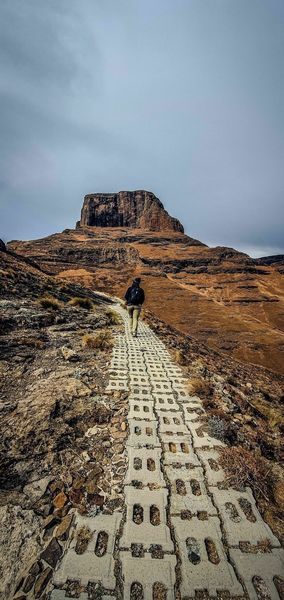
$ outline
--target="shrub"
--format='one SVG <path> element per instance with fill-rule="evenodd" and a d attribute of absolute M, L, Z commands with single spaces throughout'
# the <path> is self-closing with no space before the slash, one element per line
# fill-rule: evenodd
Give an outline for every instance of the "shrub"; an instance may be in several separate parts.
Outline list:
<path fill-rule="evenodd" d="M 240 446 L 235 446 L 230 448 L 222 448 L 219 450 L 220 456 L 220 464 L 225 472 L 228 483 L 233 486 L 238 488 L 240 487 L 249 486 L 255 491 L 260 493 L 266 498 L 272 483 L 271 469 L 267 465 L 267 461 L 260 456 L 256 456 L 251 452 Z"/>
<path fill-rule="evenodd" d="M 103 330 L 96 334 L 85 334 L 82 339 L 82 347 L 85 348 L 104 350 L 110 348 L 113 344 L 113 339 L 112 335 L 109 331 Z"/>
<path fill-rule="evenodd" d="M 71 306 L 82 308 L 86 310 L 92 310 L 93 308 L 93 303 L 89 298 L 81 297 L 74 297 L 67 303 Z"/>
<path fill-rule="evenodd" d="M 212 394 L 212 388 L 209 383 L 205 380 L 199 377 L 195 377 L 190 379 L 189 384 L 189 390 L 190 394 L 195 395 L 202 396 L 200 397 L 211 396 Z"/>
<path fill-rule="evenodd" d="M 50 296 L 46 296 L 42 298 L 39 301 L 42 307 L 48 309 L 57 310 L 61 308 L 61 304 L 57 298 Z"/>
<path fill-rule="evenodd" d="M 105 312 L 105 314 L 108 320 L 108 325 L 116 325 L 120 323 L 121 321 L 120 316 L 112 309 L 107 309 Z"/>

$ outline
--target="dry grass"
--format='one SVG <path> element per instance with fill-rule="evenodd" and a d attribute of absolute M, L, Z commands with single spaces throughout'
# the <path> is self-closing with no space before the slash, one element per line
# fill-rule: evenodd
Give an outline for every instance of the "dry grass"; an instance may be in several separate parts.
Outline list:
<path fill-rule="evenodd" d="M 121 321 L 120 317 L 115 311 L 111 309 L 107 309 L 105 312 L 105 314 L 108 320 L 108 325 L 118 325 Z"/>
<path fill-rule="evenodd" d="M 93 308 L 93 303 L 89 298 L 81 297 L 73 297 L 68 303 L 70 306 L 82 308 L 86 310 L 92 310 Z"/>
<path fill-rule="evenodd" d="M 204 379 L 200 377 L 194 377 L 190 379 L 188 386 L 188 390 L 191 395 L 196 395 L 202 397 L 207 397 L 212 395 L 212 388 L 209 383 L 209 382 Z"/>
<path fill-rule="evenodd" d="M 87 349 L 92 349 L 105 350 L 113 346 L 113 336 L 109 331 L 103 330 L 96 334 L 85 334 L 82 338 L 82 348 L 84 349 L 89 348 Z"/>
<path fill-rule="evenodd" d="M 182 351 L 179 349 L 178 348 L 175 352 L 174 358 L 176 363 L 179 365 L 183 366 L 187 364 L 186 358 Z"/>
<path fill-rule="evenodd" d="M 43 296 L 39 301 L 40 305 L 44 308 L 46 309 L 59 310 L 61 307 L 62 306 L 60 302 L 57 298 L 50 296 Z"/>
<path fill-rule="evenodd" d="M 250 486 L 254 491 L 263 495 L 268 500 L 267 496 L 271 490 L 272 480 L 271 470 L 268 466 L 266 460 L 259 456 L 256 457 L 253 453 L 240 446 L 236 446 L 229 448 L 223 448 L 219 450 L 220 456 L 220 464 L 225 472 L 228 483 L 233 486 L 239 488 L 239 487 Z"/>

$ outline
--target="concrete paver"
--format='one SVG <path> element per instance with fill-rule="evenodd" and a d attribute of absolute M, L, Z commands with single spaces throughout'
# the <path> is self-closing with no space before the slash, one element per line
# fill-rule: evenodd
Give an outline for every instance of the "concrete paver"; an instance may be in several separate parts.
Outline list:
<path fill-rule="evenodd" d="M 193 440 L 193 444 L 195 449 L 209 447 L 207 448 L 221 447 L 225 447 L 224 443 L 218 439 L 211 436 L 205 431 L 201 431 L 204 426 L 204 423 L 200 422 L 195 423 L 191 422 L 187 422 L 188 428 L 192 435 Z"/>
<path fill-rule="evenodd" d="M 278 593 L 274 580 L 276 577 L 284 579 L 284 549 L 279 550 L 273 549 L 271 553 L 261 554 L 249 554 L 241 552 L 239 549 L 231 549 L 229 552 L 230 558 L 246 588 L 248 595 L 251 600 L 259 600 L 259 597 L 254 586 L 255 578 L 258 578 L 263 581 L 268 591 L 268 597 L 270 594 L 271 600 L 280 600 L 280 596 Z"/>
<path fill-rule="evenodd" d="M 161 445 L 160 441 L 157 434 L 157 422 L 153 420 L 150 424 L 148 420 L 142 420 L 132 419 L 128 416 L 129 432 L 130 430 L 129 436 L 127 442 L 127 446 L 132 446 L 137 448 L 145 446 L 153 446 L 160 447 Z"/>
<path fill-rule="evenodd" d="M 204 512 L 210 515 L 217 515 L 217 511 L 209 495 L 208 495 L 204 480 L 203 472 L 201 468 L 196 468 L 187 472 L 191 474 L 184 480 L 181 472 L 177 472 L 175 478 L 170 480 L 171 491 L 170 502 L 170 510 L 171 514 L 176 514 L 185 511 L 190 511 L 191 514 L 196 515 L 199 513 Z"/>
<path fill-rule="evenodd" d="M 188 465 L 188 469 L 192 466 L 201 466 L 198 458 L 194 451 L 189 438 L 173 438 L 165 435 L 161 437 L 163 442 L 164 456 L 164 464 L 167 465 L 179 464 L 182 465 Z"/>
<path fill-rule="evenodd" d="M 133 558 L 129 552 L 121 552 L 120 555 L 122 563 L 122 572 L 124 580 L 124 600 L 130 600 L 132 588 L 133 584 L 137 583 L 142 586 L 144 600 L 153 600 L 153 586 L 158 583 L 162 584 L 166 592 L 166 596 L 167 600 L 175 600 L 174 588 L 175 582 L 175 571 L 176 559 L 175 555 L 165 555 L 163 559 L 151 558 L 147 554 L 142 558 Z"/>
<path fill-rule="evenodd" d="M 214 502 L 219 511 L 223 524 L 227 541 L 230 546 L 238 546 L 240 542 L 248 542 L 254 545 L 263 540 L 269 540 L 274 547 L 279 547 L 280 543 L 270 530 L 269 526 L 265 523 L 256 507 L 254 498 L 250 489 L 246 488 L 245 492 L 241 492 L 231 489 L 221 490 L 215 487 L 211 487 Z"/>
<path fill-rule="evenodd" d="M 181 593 L 182 597 L 194 597 L 197 591 L 207 590 L 210 596 L 216 596 L 217 592 L 226 591 L 230 592 L 231 596 L 236 596 L 243 595 L 243 589 L 236 576 L 233 568 L 227 559 L 221 540 L 221 531 L 218 517 L 210 517 L 208 520 L 202 521 L 194 517 L 188 521 L 182 520 L 178 517 L 173 517 L 172 522 L 180 551 L 182 560 L 181 571 L 182 576 L 181 589 Z"/>
<path fill-rule="evenodd" d="M 152 449 L 142 448 L 136 449 L 129 446 L 127 450 L 128 454 L 128 468 L 125 479 L 125 484 L 130 484 L 134 481 L 138 481 L 145 485 L 152 484 L 156 484 L 160 486 L 165 486 L 164 478 L 160 468 L 161 454 L 161 449 L 157 448 Z"/>
<path fill-rule="evenodd" d="M 117 512 L 112 515 L 98 515 L 95 517 L 83 517 L 77 514 L 75 523 L 77 532 L 83 527 L 88 529 L 92 532 L 92 536 L 88 544 L 86 551 L 82 554 L 76 553 L 76 537 L 74 537 L 58 569 L 55 573 L 54 580 L 55 585 L 63 585 L 68 580 L 72 580 L 79 581 L 84 587 L 90 582 L 101 582 L 104 587 L 108 589 L 115 589 L 116 581 L 114 574 L 114 560 L 113 556 L 115 535 L 117 534 L 121 517 Z M 106 540 L 104 552 L 99 549 L 100 539 L 100 534 L 103 534 Z"/>
<path fill-rule="evenodd" d="M 130 549 L 132 543 L 136 543 L 143 544 L 144 549 L 149 549 L 152 544 L 159 544 L 163 550 L 172 552 L 174 548 L 169 529 L 166 522 L 166 510 L 168 491 L 165 487 L 159 490 L 136 489 L 131 486 L 125 486 L 125 495 L 127 510 L 126 522 L 124 526 L 124 531 L 120 543 L 120 547 Z"/>
<path fill-rule="evenodd" d="M 209 486 L 216 486 L 220 483 L 224 482 L 225 478 L 225 474 L 223 470 L 219 464 L 219 454 L 218 450 L 214 449 L 210 449 L 208 450 L 204 449 L 200 449 L 196 451 L 196 452 L 201 462 L 204 467 L 207 481 Z"/>
<path fill-rule="evenodd" d="M 156 419 L 154 412 L 154 402 L 150 401 L 140 400 L 134 399 L 132 398 L 129 402 L 129 418 L 134 419 L 144 419 L 151 420 L 155 421 Z"/>

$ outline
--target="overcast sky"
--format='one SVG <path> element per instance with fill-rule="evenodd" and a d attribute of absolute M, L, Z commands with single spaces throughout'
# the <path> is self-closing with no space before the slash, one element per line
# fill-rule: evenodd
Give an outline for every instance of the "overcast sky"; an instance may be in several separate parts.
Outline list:
<path fill-rule="evenodd" d="M 1 135 L 0 139 L 1 235 L 5 240 L 38 238 L 74 225 L 79 216 L 83 197 L 86 193 L 141 189 L 153 191 L 162 201 L 169 212 L 182 221 L 188 234 L 212 245 L 227 245 L 259 255 L 284 252 L 284 88 L 283 67 L 284 45 L 284 0 L 0 0 Z"/>

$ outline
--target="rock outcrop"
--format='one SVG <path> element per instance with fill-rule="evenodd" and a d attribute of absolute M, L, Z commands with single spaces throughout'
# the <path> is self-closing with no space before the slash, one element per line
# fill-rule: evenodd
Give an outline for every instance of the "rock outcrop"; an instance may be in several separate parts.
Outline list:
<path fill-rule="evenodd" d="M 77 226 L 82 227 L 86 226 L 105 227 L 123 227 L 140 228 L 145 230 L 160 231 L 173 231 L 184 232 L 182 224 L 177 219 L 172 217 L 168 214 L 160 200 L 153 193 L 143 190 L 138 190 L 134 191 L 122 191 L 118 193 L 109 194 L 99 193 L 85 195 L 80 221 Z"/>

